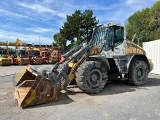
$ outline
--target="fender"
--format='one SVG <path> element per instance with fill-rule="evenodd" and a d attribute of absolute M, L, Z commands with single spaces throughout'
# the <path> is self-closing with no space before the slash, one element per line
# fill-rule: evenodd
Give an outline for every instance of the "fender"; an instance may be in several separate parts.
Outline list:
<path fill-rule="evenodd" d="M 107 71 L 108 69 L 109 71 L 110 67 L 108 60 L 103 56 L 99 55 L 92 55 L 94 56 L 89 56 L 89 60 L 95 60 L 101 62 L 106 68 Z"/>
<path fill-rule="evenodd" d="M 128 58 L 127 69 L 129 70 L 130 65 L 131 63 L 134 59 L 137 60 L 141 60 L 145 61 L 149 68 L 150 71 L 151 69 L 150 64 L 146 56 L 147 55 L 141 54 L 136 54 L 127 56 Z"/>

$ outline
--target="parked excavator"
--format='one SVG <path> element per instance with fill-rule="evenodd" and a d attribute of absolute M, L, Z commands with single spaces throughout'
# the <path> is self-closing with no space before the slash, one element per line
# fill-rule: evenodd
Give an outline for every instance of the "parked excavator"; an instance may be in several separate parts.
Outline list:
<path fill-rule="evenodd" d="M 89 94 L 96 94 L 102 91 L 106 84 L 110 80 L 122 79 L 126 79 L 132 84 L 138 86 L 142 85 L 146 82 L 148 74 L 153 68 L 153 65 L 150 59 L 147 58 L 145 52 L 142 48 L 131 41 L 127 40 L 126 37 L 125 27 L 121 25 L 113 23 L 109 23 L 104 25 L 100 25 L 94 28 L 93 32 L 92 37 L 89 43 L 83 43 L 75 47 L 63 55 L 63 59 L 59 62 L 57 62 L 51 71 L 43 70 L 42 73 L 33 69 L 32 66 L 29 66 L 25 69 L 19 72 L 14 75 L 14 80 L 18 82 L 15 87 L 14 97 L 18 102 L 19 106 L 23 107 L 45 103 L 51 102 L 59 100 L 60 91 L 68 86 L 72 81 L 76 81 L 77 86 L 83 91 Z"/>

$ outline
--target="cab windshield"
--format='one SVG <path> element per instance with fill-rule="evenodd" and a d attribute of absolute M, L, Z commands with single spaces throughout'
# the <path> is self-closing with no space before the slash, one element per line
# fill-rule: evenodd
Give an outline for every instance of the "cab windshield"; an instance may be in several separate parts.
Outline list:
<path fill-rule="evenodd" d="M 113 44 L 114 46 L 114 47 L 122 43 L 124 39 L 124 28 L 119 26 L 113 26 L 109 27 L 101 25 L 102 26 L 98 26 L 94 29 L 92 37 L 92 41 L 93 45 L 102 47 L 102 45 L 105 41 L 105 45 L 103 49 L 107 51 L 112 48 L 111 47 Z"/>
<path fill-rule="evenodd" d="M 104 26 L 100 26 L 96 27 L 93 33 L 92 39 L 93 43 L 93 45 L 102 47 L 103 41 L 106 41 L 106 46 L 104 47 L 109 49 L 109 44 L 111 43 L 108 43 L 112 41 L 111 40 L 112 36 L 111 35 L 113 31 L 112 32 L 111 28 L 108 28 Z"/>

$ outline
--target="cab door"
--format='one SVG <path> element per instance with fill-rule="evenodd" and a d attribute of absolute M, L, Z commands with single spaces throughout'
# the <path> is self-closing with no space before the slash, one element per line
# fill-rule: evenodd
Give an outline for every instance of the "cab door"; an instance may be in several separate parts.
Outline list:
<path fill-rule="evenodd" d="M 126 44 L 124 40 L 125 39 L 124 36 L 124 27 L 118 26 L 117 25 L 114 29 L 114 34 L 113 49 L 113 56 L 124 56 L 125 54 L 125 48 Z"/>
<path fill-rule="evenodd" d="M 118 26 L 112 26 L 108 27 L 108 28 L 106 32 L 106 43 L 104 49 L 104 51 L 102 51 L 102 55 L 103 53 L 106 57 L 107 58 L 113 58 L 113 56 L 121 56 L 125 55 L 125 49 L 124 34 L 124 27 Z"/>

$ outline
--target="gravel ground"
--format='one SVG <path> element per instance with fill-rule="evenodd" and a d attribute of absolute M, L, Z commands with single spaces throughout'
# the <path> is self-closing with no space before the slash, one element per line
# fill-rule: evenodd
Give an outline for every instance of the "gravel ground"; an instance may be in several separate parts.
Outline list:
<path fill-rule="evenodd" d="M 109 82 L 101 93 L 94 95 L 90 95 L 86 94 L 79 90 L 77 86 L 70 86 L 65 90 L 61 91 L 60 100 L 57 102 L 35 106 L 30 107 L 22 109 L 22 108 L 18 106 L 17 102 L 13 98 L 13 93 L 14 87 L 12 81 L 13 74 L 25 66 L 10 66 L 6 67 L 0 67 L 0 120 L 16 120 L 20 119 L 27 120 L 43 120 L 47 119 L 58 120 L 71 120 L 69 119 L 76 120 L 160 120 L 160 93 L 159 95 L 160 87 L 160 76 L 156 75 L 149 75 L 147 83 L 143 86 L 139 87 L 131 86 L 125 81 L 118 81 Z M 38 65 L 33 67 L 39 71 L 43 69 L 51 70 L 52 66 L 50 65 Z"/>

